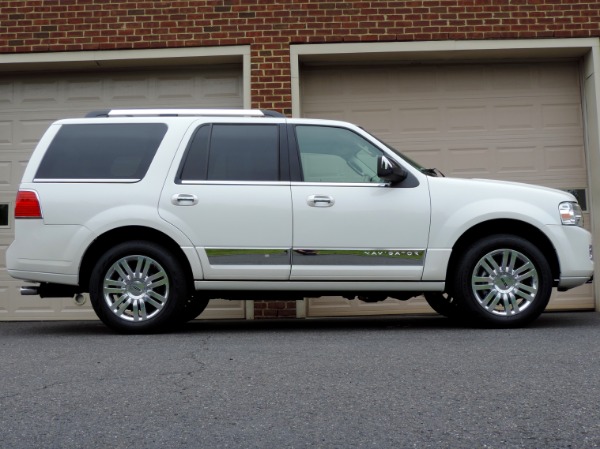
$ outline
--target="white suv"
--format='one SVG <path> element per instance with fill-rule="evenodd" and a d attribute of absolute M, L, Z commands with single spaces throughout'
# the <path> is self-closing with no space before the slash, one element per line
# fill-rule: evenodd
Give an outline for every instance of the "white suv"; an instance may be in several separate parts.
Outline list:
<path fill-rule="evenodd" d="M 120 332 L 149 332 L 165 329 L 198 316 L 211 298 L 242 299 L 300 299 L 306 296 L 335 295 L 375 302 L 390 297 L 405 300 L 423 293 L 431 306 L 441 314 L 488 326 L 518 327 L 535 319 L 546 308 L 553 286 L 562 291 L 590 281 L 593 271 L 590 233 L 583 229 L 581 210 L 573 196 L 561 191 L 518 183 L 445 178 L 438 171 L 421 167 L 361 128 L 345 122 L 308 119 L 288 119 L 276 112 L 253 110 L 111 110 L 91 113 L 83 119 L 60 120 L 51 125 L 37 146 L 23 176 L 15 207 L 16 239 L 7 251 L 7 269 L 11 276 L 40 284 L 21 288 L 23 293 L 46 297 L 69 296 L 89 292 L 93 308 L 103 322 Z"/>

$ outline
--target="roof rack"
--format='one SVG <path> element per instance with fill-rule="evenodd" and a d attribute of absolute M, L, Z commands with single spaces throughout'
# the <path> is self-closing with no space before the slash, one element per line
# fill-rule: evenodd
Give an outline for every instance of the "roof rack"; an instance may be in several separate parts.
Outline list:
<path fill-rule="evenodd" d="M 92 111 L 85 115 L 86 118 L 101 117 L 126 117 L 175 116 L 211 116 L 234 117 L 277 117 L 284 118 L 285 116 L 278 112 L 270 110 L 248 109 L 115 109 L 111 110 L 104 110 Z"/>

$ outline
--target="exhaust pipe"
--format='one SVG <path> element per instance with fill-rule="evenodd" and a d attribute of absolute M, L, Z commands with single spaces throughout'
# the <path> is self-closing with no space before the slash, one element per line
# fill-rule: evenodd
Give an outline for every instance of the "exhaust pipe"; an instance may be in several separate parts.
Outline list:
<path fill-rule="evenodd" d="M 20 289 L 20 294 L 26 296 L 32 296 L 39 295 L 39 286 L 22 286 Z"/>
<path fill-rule="evenodd" d="M 72 297 L 81 293 L 78 286 L 67 285 L 48 283 L 42 283 L 39 285 L 33 285 L 21 286 L 20 291 L 21 295 L 25 295 L 29 296 L 38 295 L 42 298 L 57 298 Z M 82 301 L 80 298 L 76 302 Z M 84 303 L 86 299 L 82 299 Z"/>
<path fill-rule="evenodd" d="M 78 293 L 76 294 L 75 294 L 73 299 L 74 299 L 75 304 L 79 306 L 83 306 L 86 302 L 86 298 L 83 294 L 79 293 Z"/>

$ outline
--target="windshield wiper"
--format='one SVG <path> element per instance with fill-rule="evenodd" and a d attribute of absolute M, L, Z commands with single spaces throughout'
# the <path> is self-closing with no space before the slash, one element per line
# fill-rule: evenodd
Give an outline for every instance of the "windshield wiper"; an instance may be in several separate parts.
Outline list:
<path fill-rule="evenodd" d="M 439 169 L 435 168 L 422 168 L 421 171 L 423 173 L 430 176 L 437 177 L 445 177 L 445 176 Z"/>

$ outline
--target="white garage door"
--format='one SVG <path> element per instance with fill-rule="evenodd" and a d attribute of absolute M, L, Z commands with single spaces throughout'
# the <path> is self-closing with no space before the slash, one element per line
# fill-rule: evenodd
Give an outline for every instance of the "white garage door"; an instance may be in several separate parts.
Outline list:
<path fill-rule="evenodd" d="M 14 231 L 12 209 L 16 192 L 26 164 L 37 142 L 49 124 L 58 118 L 81 117 L 91 110 L 115 108 L 162 107 L 182 107 L 209 108 L 224 107 L 243 108 L 242 77 L 241 67 L 215 68 L 199 67 L 183 70 L 98 73 L 42 73 L 26 75 L 0 75 L 0 262 L 2 266 L 0 273 L 0 320 L 75 319 L 95 319 L 89 303 L 81 307 L 74 305 L 72 299 L 45 299 L 19 295 L 19 287 L 24 283 L 8 277 L 5 270 L 5 251 L 12 240 Z M 244 317 L 244 303 L 218 300 L 212 302 L 202 318 L 233 318 Z"/>
<path fill-rule="evenodd" d="M 425 166 L 438 168 L 448 176 L 492 178 L 538 184 L 561 189 L 587 189 L 587 171 L 585 158 L 579 70 L 576 62 L 559 63 L 430 65 L 398 66 L 304 67 L 301 73 L 302 116 L 340 119 L 357 123 Z M 393 300 L 370 304 L 330 297 L 308 301 L 308 315 L 315 316 L 417 312 L 431 311 L 422 299 L 403 303 Z M 565 293 L 554 295 L 549 307 L 556 309 L 590 309 L 594 307 L 592 286 L 584 286 Z M 589 213 L 585 218 L 589 225 Z"/>

